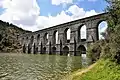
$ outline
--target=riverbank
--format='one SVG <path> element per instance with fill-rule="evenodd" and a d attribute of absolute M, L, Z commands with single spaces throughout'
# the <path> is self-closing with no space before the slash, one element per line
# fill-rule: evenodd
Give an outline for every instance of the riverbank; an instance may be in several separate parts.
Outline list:
<path fill-rule="evenodd" d="M 79 70 L 74 72 L 70 75 L 66 77 L 66 80 L 120 80 L 120 65 L 115 63 L 116 62 L 113 62 L 108 59 L 106 60 L 102 59 L 98 61 L 94 64 L 85 69 Z"/>

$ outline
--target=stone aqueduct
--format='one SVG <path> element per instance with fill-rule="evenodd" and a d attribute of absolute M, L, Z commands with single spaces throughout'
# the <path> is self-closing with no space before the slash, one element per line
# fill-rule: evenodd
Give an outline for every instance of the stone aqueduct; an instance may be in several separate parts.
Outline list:
<path fill-rule="evenodd" d="M 73 21 L 58 25 L 48 28 L 44 29 L 34 32 L 27 34 L 21 35 L 19 39 L 20 39 L 21 43 L 23 46 L 23 52 L 26 53 L 34 53 L 34 54 L 38 53 L 43 54 L 51 54 L 68 55 L 68 54 L 71 55 L 77 56 L 86 53 L 87 45 L 88 47 L 89 43 L 93 43 L 93 42 L 98 40 L 99 39 L 98 30 L 98 26 L 101 21 L 106 21 L 105 15 L 106 17 L 107 15 L 107 13 L 103 13 L 101 14 L 100 14 L 92 16 L 77 20 Z M 86 39 L 81 39 L 80 32 L 81 26 L 84 26 L 82 25 L 86 25 Z M 70 40 L 67 40 L 67 30 L 70 29 Z M 58 31 L 58 39 L 56 44 L 56 34 Z"/>

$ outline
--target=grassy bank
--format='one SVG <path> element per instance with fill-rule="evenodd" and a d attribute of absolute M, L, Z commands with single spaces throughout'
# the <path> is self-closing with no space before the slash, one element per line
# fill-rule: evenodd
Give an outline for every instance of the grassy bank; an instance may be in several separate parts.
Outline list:
<path fill-rule="evenodd" d="M 69 77 L 68 79 L 68 75 L 66 79 L 67 80 L 120 80 L 120 65 L 116 64 L 116 63 L 109 60 L 104 60 L 102 59 L 100 60 L 86 69 L 80 70 L 77 71 L 72 73 Z"/>

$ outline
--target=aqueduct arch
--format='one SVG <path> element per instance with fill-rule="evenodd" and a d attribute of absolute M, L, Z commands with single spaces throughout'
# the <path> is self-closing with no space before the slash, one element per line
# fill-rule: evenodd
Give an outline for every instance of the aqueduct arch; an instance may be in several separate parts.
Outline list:
<path fill-rule="evenodd" d="M 37 37 L 37 45 L 39 45 L 40 41 L 40 34 L 38 34 Z"/>
<path fill-rule="evenodd" d="M 49 33 L 48 35 L 48 33 L 45 33 L 43 38 L 44 40 L 44 41 L 45 46 L 48 42 Z"/>
<path fill-rule="evenodd" d="M 56 47 L 54 47 L 56 46 L 52 47 L 52 54 L 56 54 Z"/>
<path fill-rule="evenodd" d="M 66 28 L 64 31 L 64 43 L 70 43 L 70 34 L 71 36 L 70 32 L 71 32 L 70 28 Z"/>
<path fill-rule="evenodd" d="M 62 55 L 68 55 L 69 53 L 69 48 L 70 47 L 66 46 L 64 47 L 63 48 L 63 52 L 64 54 Z"/>
<path fill-rule="evenodd" d="M 52 42 L 53 40 L 53 45 L 58 43 L 58 31 L 56 29 L 53 34 L 53 39 Z"/>
<path fill-rule="evenodd" d="M 25 49 L 24 47 L 24 52 L 31 53 L 33 53 L 34 51 L 33 52 L 34 47 L 34 43 L 35 43 L 35 53 L 40 52 L 38 53 L 44 54 L 42 53 L 46 54 L 51 53 L 51 54 L 68 55 L 66 54 L 74 55 L 78 55 L 82 54 L 87 50 L 87 46 L 91 43 L 95 42 L 95 41 L 99 40 L 98 29 L 99 24 L 103 21 L 106 21 L 106 19 L 105 17 L 109 14 L 107 13 L 103 13 L 101 14 L 100 14 L 84 18 L 73 21 L 58 25 L 44 29 L 34 32 L 27 34 L 26 34 L 19 36 L 19 41 L 20 39 L 22 46 L 27 48 Z M 85 25 L 86 26 L 85 31 L 86 35 L 86 39 L 83 41 L 81 38 L 81 34 L 80 36 L 81 31 L 80 31 L 83 25 Z M 68 33 L 69 30 L 69 39 L 66 37 L 68 37 L 67 33 Z M 58 37 L 56 37 L 57 34 Z M 28 39 L 25 39 L 26 38 Z M 58 38 L 58 41 L 57 39 Z"/>
<path fill-rule="evenodd" d="M 86 54 L 86 49 L 84 45 L 80 45 L 79 47 L 78 45 L 76 56 L 81 56 L 81 54 Z"/>
<path fill-rule="evenodd" d="M 97 31 L 98 35 L 97 33 L 98 39 L 98 40 L 103 39 L 101 34 L 104 32 L 106 31 L 104 30 L 107 30 L 108 25 L 106 20 L 102 20 L 98 22 L 97 27 Z M 104 28 L 103 29 L 103 27 L 104 27 Z"/>
<path fill-rule="evenodd" d="M 86 26 L 87 25 L 83 24 L 82 25 L 78 27 L 78 42 L 81 42 L 86 41 Z M 84 31 L 83 32 L 83 30 L 84 30 Z M 83 35 L 83 33 L 84 33 L 84 34 Z"/>

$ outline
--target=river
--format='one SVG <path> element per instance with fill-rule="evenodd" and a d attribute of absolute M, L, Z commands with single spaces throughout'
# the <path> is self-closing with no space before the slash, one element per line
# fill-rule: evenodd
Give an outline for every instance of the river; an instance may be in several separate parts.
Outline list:
<path fill-rule="evenodd" d="M 87 60 L 83 60 L 84 58 L 79 57 L 81 56 L 67 56 L 51 55 L 45 55 L 35 54 L 37 55 L 31 54 L 5 54 L 7 53 L 3 54 L 1 52 L 0 57 L 0 80 L 61 80 L 66 74 L 70 74 L 71 72 L 81 68 L 86 65 L 85 61 Z"/>

